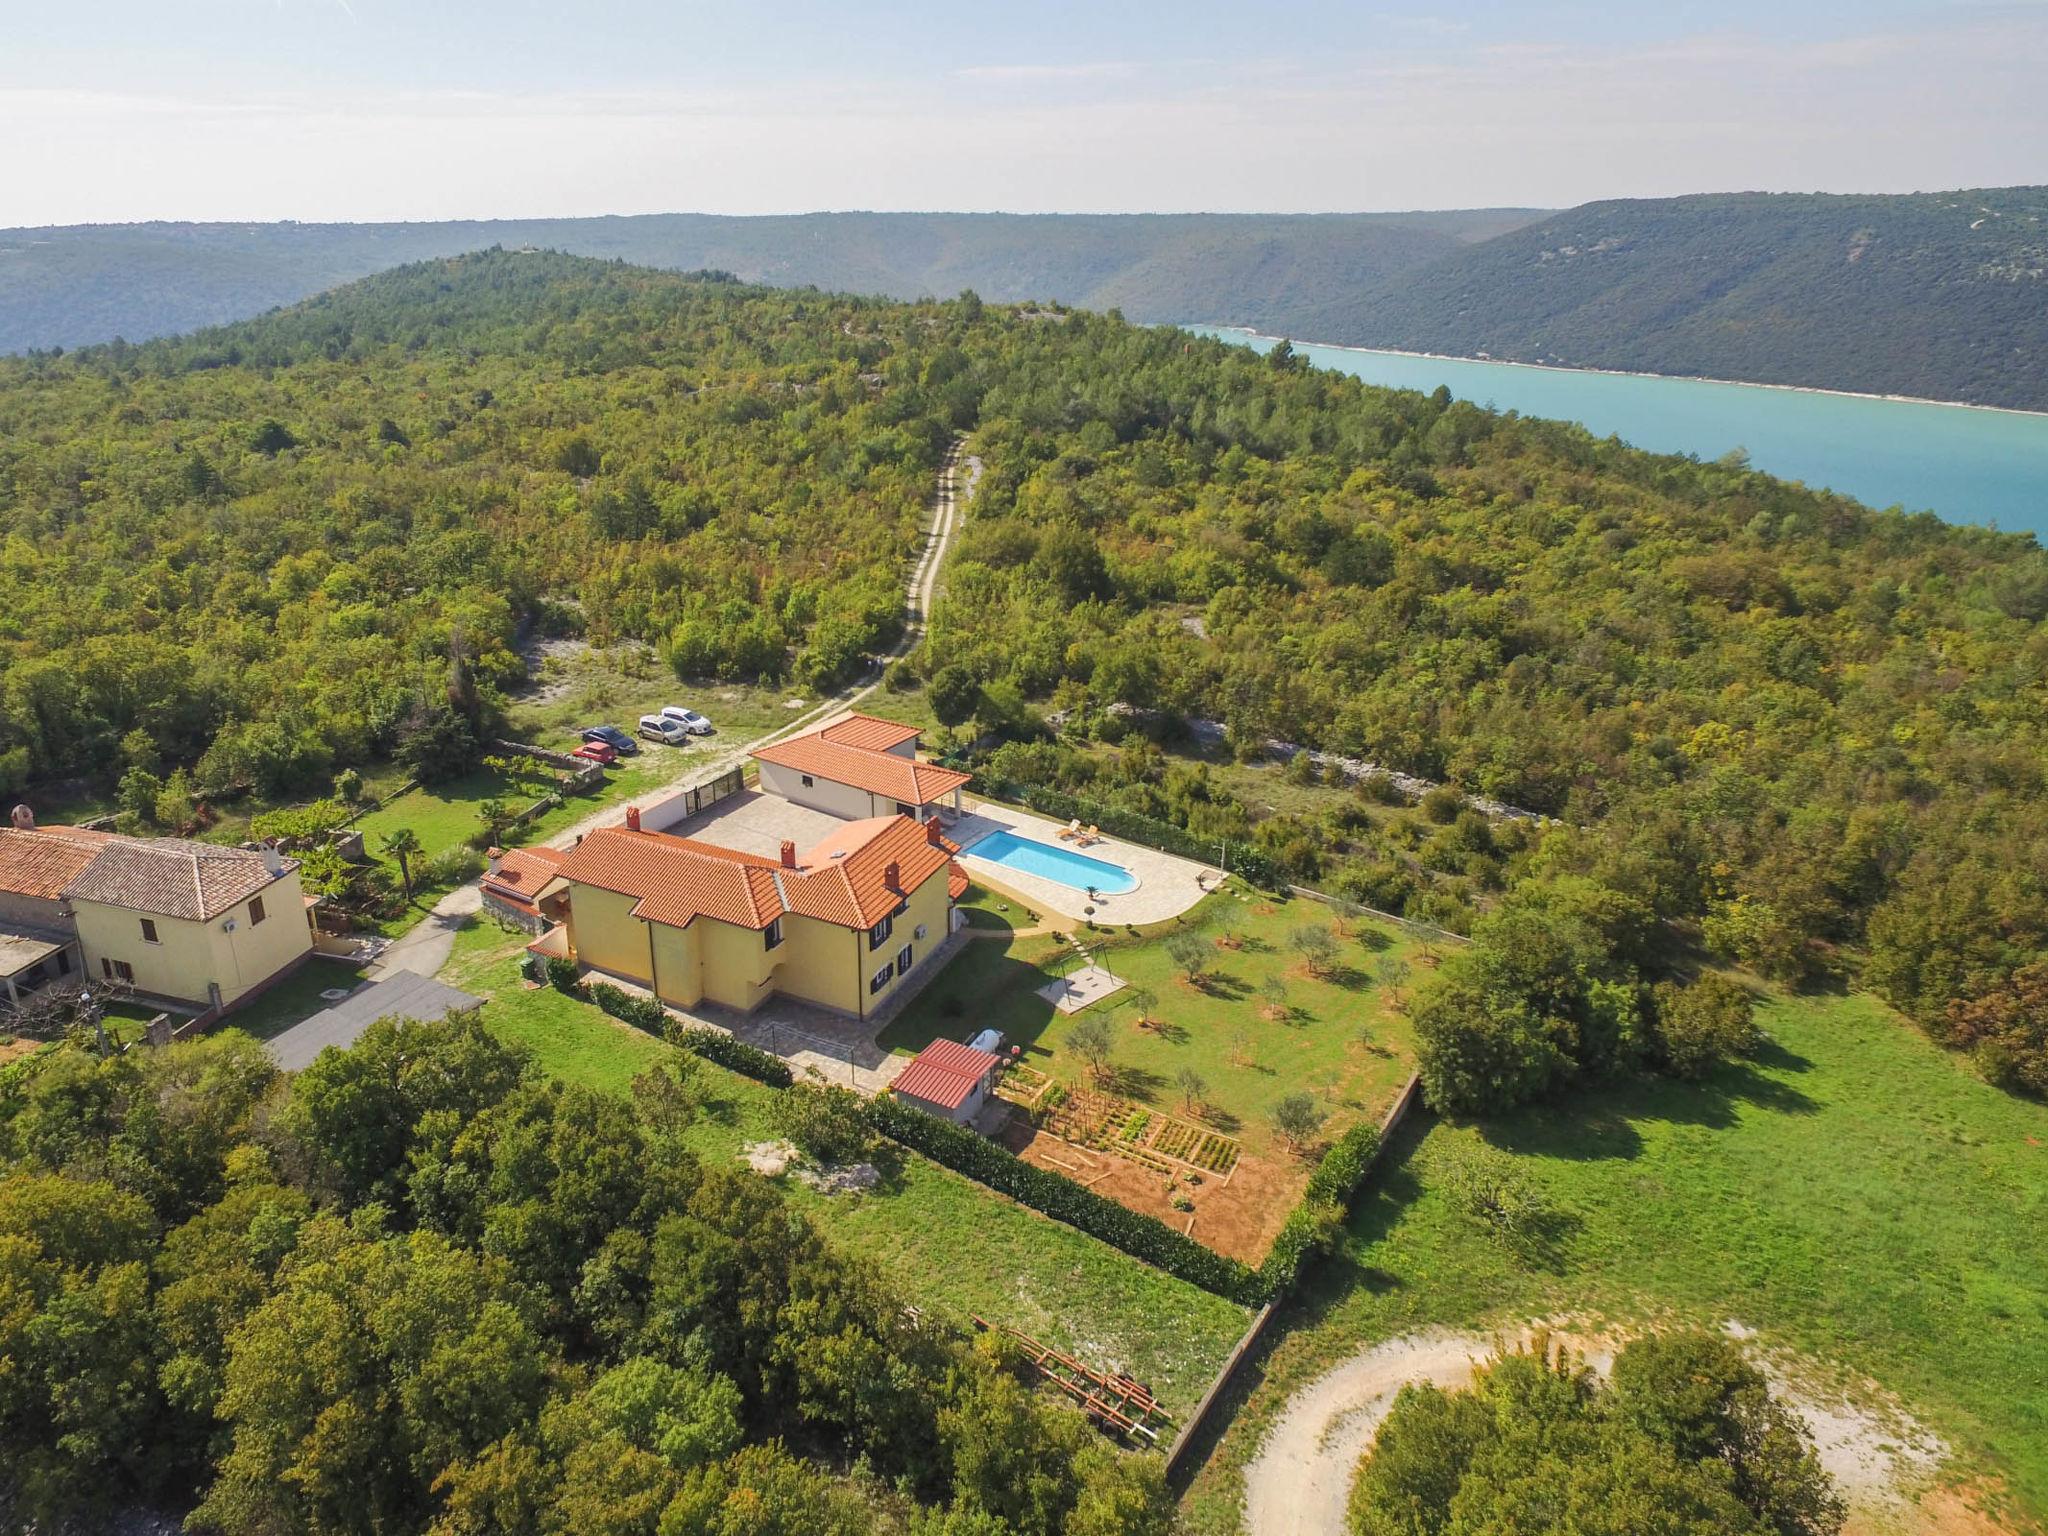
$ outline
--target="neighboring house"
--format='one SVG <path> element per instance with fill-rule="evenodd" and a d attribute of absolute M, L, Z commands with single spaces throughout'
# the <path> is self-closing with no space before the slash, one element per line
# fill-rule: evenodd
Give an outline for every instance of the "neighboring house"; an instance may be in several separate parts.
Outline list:
<path fill-rule="evenodd" d="M 30 908 L 51 934 L 62 935 L 88 980 L 103 980 L 141 995 L 206 1008 L 233 1009 L 294 969 L 313 951 L 313 935 L 295 861 L 268 850 L 244 850 L 170 838 L 135 838 L 64 828 L 37 829 L 25 811 L 17 811 L 14 826 L 0 830 L 0 927 L 13 931 Z"/>
<path fill-rule="evenodd" d="M 938 951 L 950 932 L 956 850 L 931 823 L 892 814 L 850 822 L 801 855 L 786 841 L 777 861 L 695 840 L 639 830 L 637 811 L 629 810 L 627 826 L 593 831 L 561 859 L 553 878 L 535 894 L 537 909 L 562 927 L 538 943 L 545 953 L 563 953 L 592 969 L 640 983 L 664 1000 L 686 1008 L 707 1002 L 749 1012 L 777 994 L 865 1019 Z"/>
<path fill-rule="evenodd" d="M 63 895 L 65 888 L 85 870 L 110 835 L 69 828 L 37 829 L 27 816 L 18 813 L 14 827 L 0 827 L 0 1002 L 14 1003 L 49 983 L 85 973 L 85 960 Z"/>
<path fill-rule="evenodd" d="M 960 811 L 962 790 L 972 775 L 917 759 L 918 732 L 915 727 L 860 714 L 845 714 L 817 728 L 754 751 L 762 789 L 796 803 L 849 820 L 896 814 L 923 820 L 942 808 Z"/>
<path fill-rule="evenodd" d="M 549 924 L 540 912 L 534 900 L 536 893 L 553 878 L 566 854 L 546 846 L 508 850 L 493 848 L 487 852 L 487 868 L 480 881 L 483 909 L 531 932 L 540 934 Z"/>
<path fill-rule="evenodd" d="M 930 1042 L 894 1080 L 889 1091 L 903 1102 L 931 1114 L 963 1125 L 971 1122 L 988 1098 L 1001 1059 L 988 1051 L 944 1039 Z"/>

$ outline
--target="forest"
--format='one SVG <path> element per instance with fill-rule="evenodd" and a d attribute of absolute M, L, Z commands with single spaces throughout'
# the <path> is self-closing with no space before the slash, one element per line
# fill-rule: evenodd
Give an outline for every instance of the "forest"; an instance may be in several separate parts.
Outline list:
<path fill-rule="evenodd" d="M 404 263 L 486 249 L 536 247 L 672 270 L 729 269 L 750 281 L 914 299 L 970 287 L 997 301 L 1057 301 L 1162 322 L 1230 321 L 1297 335 L 1328 301 L 1542 216 L 1541 210 L 1499 209 L 1326 215 L 1112 215 L 848 212 L 746 217 L 693 214 L 391 223 L 153 223 L 0 230 L 0 352 L 69 347 L 116 339 L 140 341 L 248 317 Z"/>
<path fill-rule="evenodd" d="M 1350 292 L 1335 293 L 1288 334 L 1310 340 L 1520 361 L 1901 395 L 2041 411 L 2048 401 L 2048 188 L 2036 186 L 1900 195 L 1732 194 L 1595 202 L 1560 213 Z"/>
<path fill-rule="evenodd" d="M 0 363 L 0 789 L 148 769 L 212 791 L 321 795 L 337 769 L 484 733 L 527 626 L 651 642 L 680 675 L 786 679 L 818 689 L 856 674 L 901 625 L 899 582 L 946 442 L 965 431 L 986 467 L 925 643 L 898 671 L 960 735 L 1043 742 L 1048 711 L 1114 735 L 1130 720 L 1220 719 L 1242 753 L 1278 736 L 1448 783 L 1443 835 L 1492 871 L 1464 907 L 1540 910 L 1546 921 L 1506 925 L 1484 1008 L 1445 1011 L 1508 1041 L 1541 1038 L 1560 1069 L 1509 1077 L 1554 1084 L 1622 1059 L 1594 1039 L 1611 1025 L 1652 1049 L 1655 984 L 1715 959 L 1794 985 L 1868 984 L 2010 1087 L 2047 1092 L 2041 674 L 2048 559 L 2032 539 L 1868 509 L 1724 462 L 1653 456 L 1564 427 L 1400 392 L 1113 317 L 956 302 L 897 306 L 545 255 L 500 252 L 395 271 L 265 319 L 176 340 Z M 1206 792 L 1155 756 L 1131 753 L 1123 794 L 1144 814 L 1193 823 Z M 1458 812 L 1458 794 L 1488 795 L 1556 819 L 1536 840 Z"/>
<path fill-rule="evenodd" d="M 692 1116 L 716 1110 L 712 1070 L 674 1052 L 621 1098 L 550 1082 L 468 1015 L 429 1025 L 383 1022 L 287 1081 L 240 1031 L 108 1058 L 68 1051 L 0 1101 L 0 1509 L 10 1528 L 69 1518 L 92 1522 L 138 1507 L 185 1515 L 191 1531 L 532 1536 L 1008 1536 L 1140 1536 L 1172 1526 L 1158 1458 L 1120 1454 L 1075 1412 L 1049 1405 L 993 1335 L 969 1340 L 923 1320 L 861 1265 L 836 1253 L 766 1180 L 701 1164 L 677 1137 Z"/>

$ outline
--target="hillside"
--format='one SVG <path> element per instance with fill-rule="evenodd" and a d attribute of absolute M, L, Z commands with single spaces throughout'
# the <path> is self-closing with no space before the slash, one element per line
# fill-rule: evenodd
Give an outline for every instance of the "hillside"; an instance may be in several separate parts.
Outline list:
<path fill-rule="evenodd" d="M 650 644 L 680 676 L 832 687 L 901 632 L 901 589 L 934 471 L 953 433 L 973 432 L 988 470 L 928 641 L 900 682 L 927 681 L 948 725 L 971 716 L 1035 754 L 1035 711 L 1123 705 L 1225 721 L 1235 742 L 1300 741 L 1558 816 L 1575 830 L 1545 842 L 1539 864 L 1626 889 L 1645 914 L 1694 927 L 1715 951 L 1791 981 L 1863 973 L 2003 1082 L 2048 1086 L 2033 987 L 2041 986 L 2043 739 L 2033 659 L 2048 606 L 2048 558 L 2030 539 L 1883 513 L 1744 469 L 1633 452 L 1563 425 L 1507 418 L 1085 313 L 1061 321 L 971 301 L 908 305 L 686 278 L 575 258 L 501 253 L 405 268 L 258 320 L 165 342 L 0 363 L 0 791 L 141 769 L 205 794 L 248 786 L 272 797 L 321 792 L 337 768 L 413 757 L 491 724 L 496 701 L 525 672 L 512 646 L 523 622 Z M 1357 843 L 1364 899 L 1464 927 L 1529 860 L 1476 824 L 1385 850 L 1352 819 L 1270 815 L 1248 830 L 1214 784 L 1126 754 L 1109 771 L 1053 759 L 1021 764 L 1041 780 L 1100 776 L 1090 791 L 1207 836 L 1251 836 L 1297 880 L 1319 876 L 1324 845 Z M 1436 874 L 1414 889 L 1393 854 Z"/>
<path fill-rule="evenodd" d="M 1333 295 L 1292 334 L 1314 340 L 1450 354 L 1903 395 L 2048 410 L 2048 188 L 2030 187 L 1901 196 L 1725 195 L 1592 203 L 1500 235 L 1351 294 Z"/>
<path fill-rule="evenodd" d="M 399 264 L 491 247 L 538 247 L 680 270 L 722 269 L 750 281 L 909 298 L 952 294 L 970 286 L 994 301 L 1051 300 L 1093 308 L 1121 307 L 1136 320 L 1173 321 L 1225 318 L 1271 330 L 1294 329 L 1319 304 L 1539 216 L 1535 211 L 1482 210 L 1466 212 L 1308 216 L 1208 215 L 1140 216 L 842 213 L 750 218 L 683 214 L 609 218 L 381 224 L 143 224 L 0 230 L 0 352 L 150 338 L 241 319 Z"/>

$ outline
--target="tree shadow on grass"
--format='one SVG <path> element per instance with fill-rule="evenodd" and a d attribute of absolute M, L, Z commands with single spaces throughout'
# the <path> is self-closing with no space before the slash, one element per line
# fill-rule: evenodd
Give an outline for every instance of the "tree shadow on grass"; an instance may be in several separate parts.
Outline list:
<path fill-rule="evenodd" d="M 1725 1130 L 1737 1124 L 1744 1106 L 1784 1115 L 1816 1114 L 1819 1104 L 1797 1088 L 1762 1073 L 1752 1061 L 1726 1063 L 1704 1079 L 1696 1082 L 1647 1075 L 1596 1088 L 1565 1091 L 1563 1100 L 1481 1120 L 1478 1128 L 1485 1140 L 1505 1150 L 1575 1161 L 1634 1159 L 1644 1145 L 1634 1123 L 1647 1120 Z M 1787 1070 L 1807 1070 L 1811 1063 L 1780 1049 Z"/>
<path fill-rule="evenodd" d="M 1115 1068 L 1114 1089 L 1128 1098 L 1152 1101 L 1166 1089 L 1167 1082 L 1163 1074 L 1146 1068 L 1125 1064 Z"/>
<path fill-rule="evenodd" d="M 1391 936 L 1376 928 L 1365 928 L 1354 931 L 1353 937 L 1356 943 L 1370 953 L 1378 954 L 1392 948 L 1395 941 Z"/>
<path fill-rule="evenodd" d="M 1369 972 L 1361 968 L 1339 964 L 1326 969 L 1315 978 L 1326 984 L 1353 991 L 1369 987 L 1373 980 Z"/>
<path fill-rule="evenodd" d="M 1240 978 L 1229 972 L 1209 971 L 1192 980 L 1191 985 L 1206 996 L 1227 1001 L 1241 1001 L 1251 994 L 1252 988 Z"/>

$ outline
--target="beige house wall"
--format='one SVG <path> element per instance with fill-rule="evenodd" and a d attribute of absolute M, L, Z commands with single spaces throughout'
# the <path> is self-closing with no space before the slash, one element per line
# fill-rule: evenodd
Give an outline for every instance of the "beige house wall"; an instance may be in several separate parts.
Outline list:
<path fill-rule="evenodd" d="M 265 911 L 262 923 L 252 923 L 248 901 L 203 922 L 153 915 L 81 898 L 71 903 L 89 978 L 100 979 L 106 974 L 102 961 L 125 961 L 133 970 L 133 986 L 139 991 L 204 1006 L 210 999 L 212 986 L 217 986 L 223 1006 L 229 1007 L 304 957 L 313 948 L 299 876 L 294 870 L 257 893 Z M 142 925 L 145 917 L 156 926 L 157 943 L 147 941 Z"/>

